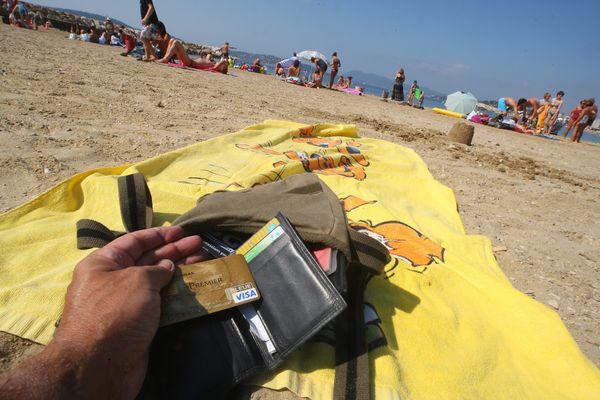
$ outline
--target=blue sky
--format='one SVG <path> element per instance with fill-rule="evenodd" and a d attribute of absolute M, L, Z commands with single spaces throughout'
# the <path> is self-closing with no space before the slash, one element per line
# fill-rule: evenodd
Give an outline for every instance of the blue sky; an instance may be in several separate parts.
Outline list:
<path fill-rule="evenodd" d="M 405 68 L 408 82 L 416 79 L 424 86 L 443 92 L 459 90 L 472 91 L 479 99 L 495 99 L 499 97 L 541 97 L 545 91 L 565 90 L 569 108 L 585 97 L 600 96 L 600 22 L 600 2 L 587 0 L 576 2 L 556 1 L 486 2 L 476 1 L 386 1 L 266 0 L 242 1 L 154 0 L 158 15 L 173 35 L 201 44 L 220 45 L 225 41 L 242 50 L 284 56 L 296 51 L 307 49 L 318 50 L 328 55 L 337 50 L 344 69 L 375 73 L 392 78 L 400 66 Z M 139 5 L 137 1 L 109 0 L 91 2 L 78 0 L 49 0 L 36 3 L 52 6 L 77 9 L 115 17 L 136 26 L 140 24 Z"/>

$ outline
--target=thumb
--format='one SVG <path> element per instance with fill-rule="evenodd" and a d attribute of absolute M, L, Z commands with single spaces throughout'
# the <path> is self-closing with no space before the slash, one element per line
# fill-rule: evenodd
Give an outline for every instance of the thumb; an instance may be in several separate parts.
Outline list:
<path fill-rule="evenodd" d="M 165 259 L 161 260 L 155 265 L 143 267 L 148 275 L 149 281 L 152 289 L 159 291 L 167 285 L 172 279 L 175 268 L 174 264 L 171 260 Z"/>

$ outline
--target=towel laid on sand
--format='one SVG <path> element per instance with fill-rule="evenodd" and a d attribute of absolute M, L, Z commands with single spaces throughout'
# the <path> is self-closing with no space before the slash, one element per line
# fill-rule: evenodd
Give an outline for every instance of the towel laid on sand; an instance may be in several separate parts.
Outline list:
<path fill-rule="evenodd" d="M 145 175 L 153 198 L 155 226 L 167 223 L 193 207 L 199 197 L 217 190 L 237 190 L 282 179 L 293 174 L 315 172 L 342 200 L 352 227 L 377 239 L 389 248 L 393 258 L 384 275 L 370 280 L 366 294 L 372 392 L 378 399 L 481 398 L 506 399 L 593 399 L 600 393 L 600 372 L 585 358 L 555 312 L 515 290 L 497 266 L 487 237 L 465 235 L 452 191 L 433 179 L 422 160 L 411 150 L 385 141 L 358 137 L 356 128 L 348 125 L 307 125 L 281 121 L 268 121 L 239 131 L 128 166 L 100 169 L 80 173 L 20 207 L 0 215 L 0 330 L 46 344 L 51 339 L 56 319 L 60 316 L 65 292 L 75 264 L 91 251 L 76 250 L 75 221 L 90 217 L 115 230 L 123 231 L 117 191 L 117 176 L 140 172 Z M 252 379 L 253 383 L 276 389 L 287 388 L 304 397 L 328 399 L 333 394 L 334 349 L 325 331 L 297 351 L 278 371 Z"/>

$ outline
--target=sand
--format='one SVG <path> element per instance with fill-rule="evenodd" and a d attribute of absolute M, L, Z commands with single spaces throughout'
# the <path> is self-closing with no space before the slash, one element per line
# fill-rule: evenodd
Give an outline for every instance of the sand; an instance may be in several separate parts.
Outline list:
<path fill-rule="evenodd" d="M 356 124 L 363 136 L 383 139 L 412 148 L 425 160 L 435 178 L 454 190 L 467 233 L 487 235 L 494 243 L 499 264 L 516 288 L 556 310 L 583 351 L 596 365 L 600 365 L 600 173 L 600 146 L 547 140 L 477 125 L 472 147 L 451 143 L 445 136 L 457 119 L 386 102 L 374 97 L 360 97 L 324 89 L 309 89 L 283 83 L 273 77 L 234 70 L 228 75 L 177 69 L 118 56 L 120 49 L 66 40 L 64 33 L 56 31 L 29 31 L 0 24 L 0 149 L 0 211 L 5 211 L 33 198 L 75 173 L 93 168 L 135 162 L 269 119 L 286 119 L 309 123 L 323 122 Z M 0 373 L 42 347 L 0 332 Z"/>

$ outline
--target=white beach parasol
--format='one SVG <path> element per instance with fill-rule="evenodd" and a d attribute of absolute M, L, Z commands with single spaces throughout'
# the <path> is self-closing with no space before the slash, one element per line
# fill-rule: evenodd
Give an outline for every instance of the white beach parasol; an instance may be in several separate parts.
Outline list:
<path fill-rule="evenodd" d="M 304 50 L 306 51 L 298 52 L 296 56 L 305 60 L 310 61 L 311 58 L 319 58 L 326 62 L 328 65 L 329 63 L 326 57 L 321 53 L 316 51 L 310 50 Z"/>
<path fill-rule="evenodd" d="M 446 109 L 450 111 L 456 112 L 468 115 L 474 110 L 478 102 L 478 100 L 469 92 L 467 93 L 458 91 L 449 95 L 448 94 L 445 104 Z"/>

